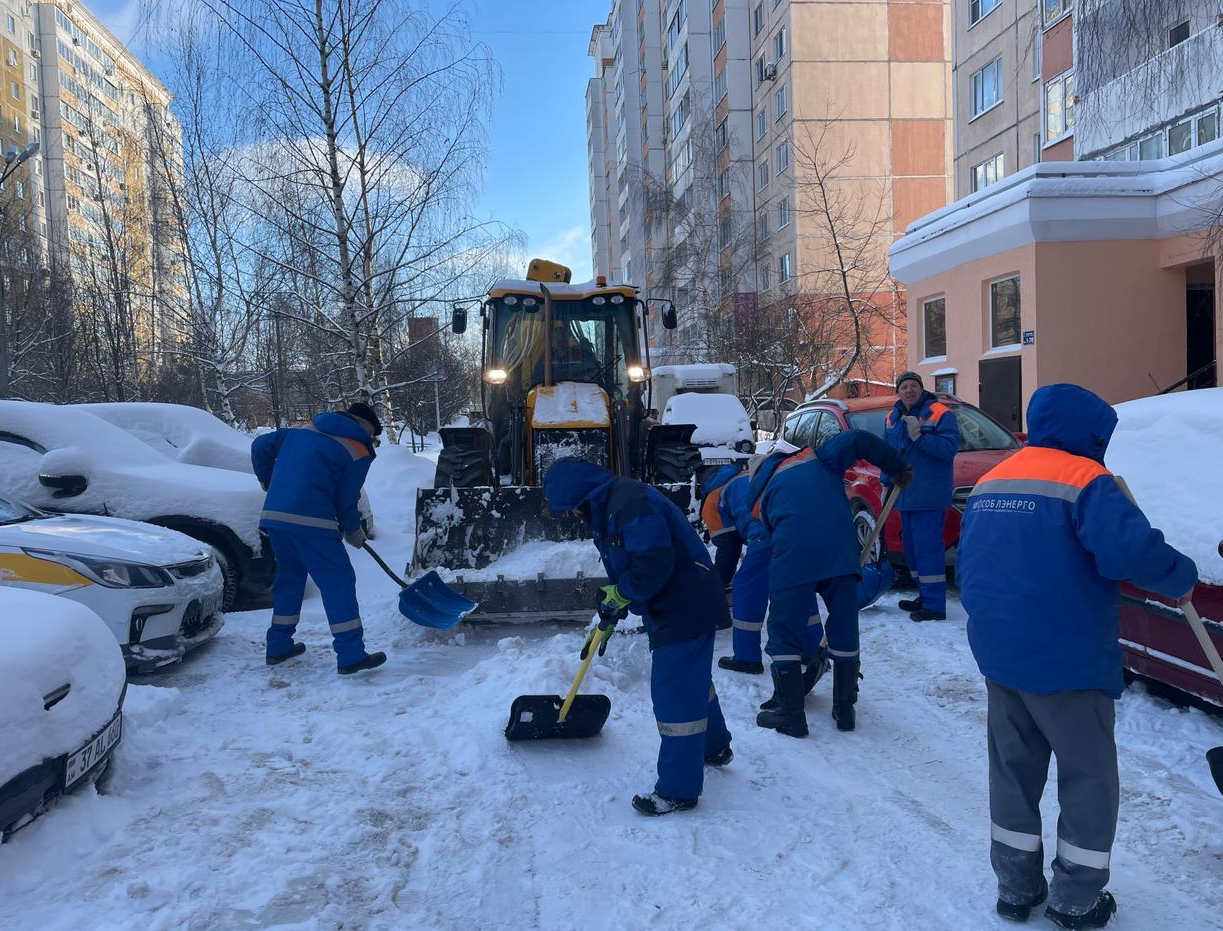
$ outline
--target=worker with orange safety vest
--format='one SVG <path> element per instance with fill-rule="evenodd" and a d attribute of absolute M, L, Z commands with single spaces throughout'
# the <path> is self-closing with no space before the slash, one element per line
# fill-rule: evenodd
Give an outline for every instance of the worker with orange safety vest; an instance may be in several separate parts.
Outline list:
<path fill-rule="evenodd" d="M 885 438 L 914 471 L 913 481 L 900 492 L 895 506 L 901 515 L 905 563 L 918 582 L 919 598 L 899 601 L 900 609 L 910 611 L 912 621 L 941 620 L 946 619 L 946 574 L 943 535 L 946 508 L 952 503 L 954 459 L 960 444 L 960 432 L 954 413 L 923 386 L 921 375 L 907 370 L 899 376 L 896 384 L 898 400 L 887 416 Z"/>

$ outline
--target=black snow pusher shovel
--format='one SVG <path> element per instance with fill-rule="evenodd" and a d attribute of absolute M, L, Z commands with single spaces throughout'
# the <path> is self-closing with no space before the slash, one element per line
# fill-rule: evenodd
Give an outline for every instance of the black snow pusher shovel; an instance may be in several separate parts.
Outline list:
<path fill-rule="evenodd" d="M 613 628 L 596 626 L 589 632 L 582 650 L 582 662 L 564 700 L 558 695 L 523 695 L 514 699 L 505 733 L 508 741 L 588 738 L 596 736 L 600 732 L 610 713 L 611 701 L 606 695 L 577 695 L 577 691 L 596 652 L 602 653 Z"/>
<path fill-rule="evenodd" d="M 453 627 L 465 616 L 477 608 L 478 604 L 450 588 L 433 569 L 426 573 L 420 578 L 409 584 L 399 577 L 385 562 L 369 544 L 365 543 L 362 548 L 368 552 L 387 575 L 401 586 L 399 601 L 399 612 L 418 625 L 435 629 L 447 630 Z"/>

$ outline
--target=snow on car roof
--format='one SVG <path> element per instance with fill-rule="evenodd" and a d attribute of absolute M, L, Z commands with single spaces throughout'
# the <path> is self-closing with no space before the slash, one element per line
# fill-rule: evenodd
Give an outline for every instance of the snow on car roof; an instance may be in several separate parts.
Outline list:
<path fill-rule="evenodd" d="M 0 754 L 0 783 L 45 759 L 76 750 L 108 721 L 116 709 L 125 677 L 124 659 L 113 633 L 92 610 L 76 602 L 44 593 L 5 587 L 0 589 L 0 616 L 11 623 L 4 624 L 4 647 L 0 652 Z M 69 684 L 69 693 L 49 710 L 44 709 L 44 695 Z"/>
<path fill-rule="evenodd" d="M 75 404 L 77 409 L 98 417 L 124 430 L 155 450 L 180 462 L 253 473 L 250 457 L 251 438 L 203 409 L 177 404 L 143 402 Z"/>
<path fill-rule="evenodd" d="M 688 379 L 717 381 L 723 376 L 736 374 L 734 365 L 726 363 L 701 363 L 699 364 L 682 364 L 653 366 L 652 373 L 656 376 L 673 376 L 682 381 Z"/>
<path fill-rule="evenodd" d="M 1194 560 L 1202 581 L 1217 585 L 1223 584 L 1223 560 L 1216 549 L 1223 536 L 1223 387 L 1175 393 L 1126 402 L 1114 406 L 1120 420 L 1107 451 L 1106 464 L 1111 471 L 1124 477 L 1137 501 L 1155 527 L 1163 532 L 1168 542 Z"/>
<path fill-rule="evenodd" d="M 747 414 L 742 404 L 736 396 L 724 394 L 684 393 L 673 396 L 668 402 L 662 416 L 662 423 L 694 423 L 697 427 L 692 439 L 696 444 L 714 444 L 733 443 L 742 439 L 752 439 Z"/>

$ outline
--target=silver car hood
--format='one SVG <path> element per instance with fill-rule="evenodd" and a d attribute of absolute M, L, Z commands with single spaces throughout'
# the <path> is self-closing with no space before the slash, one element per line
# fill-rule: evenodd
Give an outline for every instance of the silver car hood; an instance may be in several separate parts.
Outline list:
<path fill-rule="evenodd" d="M 209 551 L 203 544 L 179 532 L 139 522 L 122 519 L 96 516 L 65 515 L 48 517 L 0 526 L 0 545 L 45 550 L 161 566 L 166 566 L 207 557 Z"/>

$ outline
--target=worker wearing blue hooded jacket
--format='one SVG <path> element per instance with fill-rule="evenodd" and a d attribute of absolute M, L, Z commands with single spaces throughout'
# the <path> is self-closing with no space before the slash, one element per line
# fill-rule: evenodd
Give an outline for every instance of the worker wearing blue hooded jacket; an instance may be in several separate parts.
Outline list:
<path fill-rule="evenodd" d="M 557 459 L 545 475 L 544 494 L 549 513 L 579 513 L 586 521 L 609 578 L 601 597 L 601 607 L 611 612 L 630 610 L 642 617 L 651 650 L 651 693 L 661 744 L 658 759 L 658 778 L 653 792 L 633 797 L 633 808 L 646 815 L 660 815 L 695 807 L 703 787 L 703 765 L 723 766 L 731 761 L 730 737 L 711 678 L 715 631 L 730 625 L 724 594 L 705 547 L 681 510 L 656 489 L 632 479 L 616 476 L 601 467 L 578 458 Z"/>
<path fill-rule="evenodd" d="M 860 550 L 843 480 L 845 471 L 861 458 L 890 473 L 902 488 L 912 475 L 895 450 L 873 434 L 851 429 L 826 440 L 817 451 L 808 447 L 794 454 L 777 453 L 766 458 L 751 478 L 749 497 L 772 541 L 772 556 L 768 571 L 769 593 L 768 641 L 765 649 L 772 661 L 774 696 L 762 707 L 757 724 L 797 738 L 809 733 L 803 705 L 805 695 L 802 666 L 810 608 L 817 592 L 827 608 L 826 637 L 833 670 L 833 716 L 840 731 L 854 730 L 859 671 L 858 582 L 860 575 Z"/>
<path fill-rule="evenodd" d="M 953 463 L 960 444 L 960 432 L 954 413 L 923 387 L 921 375 L 908 370 L 899 376 L 896 386 L 899 399 L 887 416 L 885 438 L 914 470 L 913 480 L 899 495 L 896 506 L 901 515 L 905 563 L 918 582 L 919 598 L 898 602 L 902 610 L 910 611 L 910 618 L 915 621 L 946 619 L 946 573 L 943 534 L 946 509 L 953 500 Z"/>
<path fill-rule="evenodd" d="M 771 541 L 759 518 L 754 514 L 749 496 L 750 476 L 740 463 L 721 466 L 701 486 L 703 520 L 716 548 L 715 566 L 719 568 L 725 554 L 733 551 L 734 541 L 746 541 L 746 551 L 732 574 L 732 655 L 718 658 L 718 666 L 723 669 L 758 675 L 764 671 L 761 640 L 768 608 L 769 594 L 768 571 L 772 555 Z M 803 663 L 807 670 L 805 687 L 808 693 L 826 668 L 822 647 L 823 629 L 817 603 L 813 596 L 804 638 Z"/>
<path fill-rule="evenodd" d="M 1048 896 L 1047 918 L 1066 929 L 1103 928 L 1117 907 L 1105 890 L 1119 806 L 1119 782 L 1114 734 L 1114 701 L 1123 690 L 1119 621 L 1119 580 L 1185 604 L 1198 577 L 1194 563 L 1165 542 L 1102 460 L 1118 418 L 1108 403 L 1080 386 L 1060 384 L 1038 388 L 1028 405 L 1028 445 L 982 477 L 969 498 L 963 520 L 958 562 L 962 604 L 968 610 L 968 639 L 986 683 L 992 864 L 998 878 L 998 913 L 1021 921 Z M 1051 754 L 1057 757 L 1060 812 L 1052 885 L 1044 879 L 1040 809 Z"/>
<path fill-rule="evenodd" d="M 330 627 L 339 673 L 346 674 L 377 667 L 386 661 L 385 653 L 366 653 L 354 571 L 344 548 L 344 542 L 358 549 L 366 542 L 358 511 L 359 495 L 375 452 L 375 438 L 381 431 L 380 420 L 369 405 L 356 402 L 344 412 L 318 413 L 310 424 L 277 430 L 257 437 L 251 446 L 254 472 L 267 493 L 260 524 L 270 539 L 276 562 L 276 575 L 272 586 L 273 616 L 266 637 L 266 663 L 273 666 L 304 652 L 305 645 L 293 640 L 300 614 L 307 577 L 313 578 L 320 592 Z"/>

